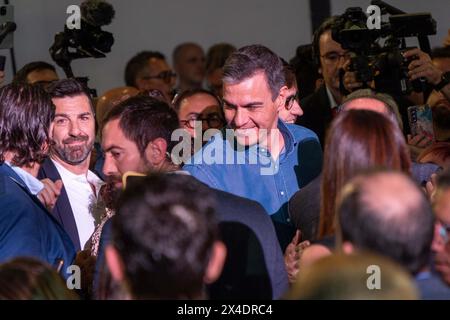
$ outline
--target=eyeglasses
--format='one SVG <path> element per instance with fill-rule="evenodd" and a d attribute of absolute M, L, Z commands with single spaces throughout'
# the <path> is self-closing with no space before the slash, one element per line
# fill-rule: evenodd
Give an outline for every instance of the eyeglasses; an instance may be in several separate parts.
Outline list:
<path fill-rule="evenodd" d="M 206 121 L 209 127 L 212 128 L 220 128 L 224 125 L 224 121 L 222 117 L 218 114 L 210 114 L 205 117 L 197 116 L 199 117 L 193 117 L 189 119 L 185 120 L 180 120 L 181 123 L 188 128 L 193 129 L 195 128 L 195 122 L 198 121 L 202 121 L 200 122 Z"/>
<path fill-rule="evenodd" d="M 163 71 L 158 74 L 159 75 L 151 76 L 143 76 L 142 79 L 147 80 L 155 79 L 159 79 L 164 81 L 167 82 L 171 82 L 172 78 L 176 77 L 177 76 L 176 73 L 173 72 L 169 70 L 165 71 Z"/>
<path fill-rule="evenodd" d="M 285 106 L 286 110 L 290 110 L 293 106 L 294 105 L 294 101 L 297 101 L 298 104 L 300 100 L 299 94 L 298 90 L 296 93 L 286 98 Z"/>
<path fill-rule="evenodd" d="M 344 58 L 346 60 L 347 60 L 351 58 L 351 54 L 350 52 L 346 52 L 342 54 L 340 54 L 336 52 L 332 51 L 334 52 L 329 52 L 323 55 L 320 56 L 325 59 L 326 62 L 331 63 L 336 63 L 342 58 Z"/>
<path fill-rule="evenodd" d="M 447 243 L 450 239 L 450 235 L 449 237 L 450 231 L 450 224 L 442 223 L 444 222 L 439 221 L 439 225 L 440 225 L 439 229 L 439 233 L 442 238 L 443 238 L 445 243 Z"/>

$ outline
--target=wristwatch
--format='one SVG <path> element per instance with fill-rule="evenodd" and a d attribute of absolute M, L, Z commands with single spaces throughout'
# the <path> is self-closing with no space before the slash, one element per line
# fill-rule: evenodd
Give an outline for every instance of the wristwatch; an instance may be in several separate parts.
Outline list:
<path fill-rule="evenodd" d="M 450 84 L 450 71 L 449 71 L 442 74 L 441 81 L 437 84 L 434 86 L 435 90 L 439 91 L 443 89 L 446 85 Z"/>

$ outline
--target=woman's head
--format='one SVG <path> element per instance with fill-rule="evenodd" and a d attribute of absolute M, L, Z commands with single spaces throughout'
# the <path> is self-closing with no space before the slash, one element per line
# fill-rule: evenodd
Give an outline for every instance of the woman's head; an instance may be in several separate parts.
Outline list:
<path fill-rule="evenodd" d="M 58 273 L 50 266 L 34 258 L 16 258 L 0 265 L 0 300 L 74 300 L 78 298 L 74 292 L 68 289 L 65 283 Z"/>
<path fill-rule="evenodd" d="M 409 174 L 411 166 L 409 152 L 403 136 L 397 124 L 382 114 L 367 110 L 350 110 L 342 113 L 333 123 L 328 133 L 325 147 L 322 185 L 321 190 L 321 213 L 319 229 L 319 237 L 334 234 L 335 202 L 343 185 L 360 172 L 371 168 L 382 167 L 402 171 Z"/>

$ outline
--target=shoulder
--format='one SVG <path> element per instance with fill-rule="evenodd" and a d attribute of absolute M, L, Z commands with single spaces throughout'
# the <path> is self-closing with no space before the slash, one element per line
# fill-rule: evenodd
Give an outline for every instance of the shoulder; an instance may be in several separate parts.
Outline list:
<path fill-rule="evenodd" d="M 317 135 L 311 130 L 305 127 L 295 124 L 286 124 L 286 126 L 289 131 L 293 136 L 295 140 L 295 142 L 299 143 L 300 142 L 314 140 L 319 141 Z"/>
<path fill-rule="evenodd" d="M 60 176 L 58 172 L 56 167 L 50 158 L 46 158 L 42 164 L 38 172 L 38 179 L 41 179 L 48 178 L 52 180 L 56 180 L 60 179 Z"/>
<path fill-rule="evenodd" d="M 313 107 L 318 104 L 319 100 L 321 102 L 326 100 L 323 99 L 328 99 L 325 86 L 322 86 L 317 90 L 309 95 L 302 99 L 300 104 L 303 110 L 305 108 Z"/>

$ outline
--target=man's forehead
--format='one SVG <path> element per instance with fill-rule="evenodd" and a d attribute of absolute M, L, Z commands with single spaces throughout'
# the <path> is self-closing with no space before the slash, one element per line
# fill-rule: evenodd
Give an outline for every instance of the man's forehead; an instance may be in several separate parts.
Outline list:
<path fill-rule="evenodd" d="M 63 113 L 80 114 L 88 112 L 92 114 L 91 102 L 87 96 L 83 94 L 73 96 L 69 96 L 58 98 L 52 98 L 52 101 L 56 108 L 56 113 Z"/>
<path fill-rule="evenodd" d="M 331 34 L 331 30 L 328 30 L 321 34 L 319 41 L 319 45 L 321 50 L 326 50 L 327 52 L 336 51 L 338 52 L 343 51 L 342 47 L 338 42 L 334 41 Z M 327 53 L 325 52 L 321 52 L 321 54 Z"/>

